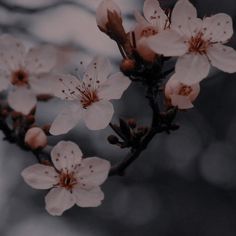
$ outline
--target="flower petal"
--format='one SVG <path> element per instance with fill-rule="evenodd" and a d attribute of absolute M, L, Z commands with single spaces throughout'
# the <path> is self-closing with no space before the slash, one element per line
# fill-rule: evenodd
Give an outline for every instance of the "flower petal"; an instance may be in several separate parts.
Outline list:
<path fill-rule="evenodd" d="M 70 75 L 60 74 L 61 75 L 55 74 L 54 75 L 50 75 L 52 76 L 51 81 L 53 85 L 53 95 L 58 97 L 62 99 L 69 100 L 76 100 L 80 94 L 79 90 L 81 86 L 81 81 L 74 76 Z"/>
<path fill-rule="evenodd" d="M 92 187 L 95 187 L 100 185 L 107 179 L 109 171 L 111 166 L 110 164 L 111 163 L 106 160 L 96 157 L 89 157 L 91 158 L 86 158 L 82 160 L 81 164 L 76 170 L 76 175 L 79 180 L 80 184 L 81 182 L 81 187 L 84 188 L 88 189 Z"/>
<path fill-rule="evenodd" d="M 54 95 L 54 94 L 55 76 L 48 74 L 40 74 L 42 75 L 32 76 L 30 78 L 29 83 L 31 88 L 35 93 L 36 94 L 43 94 Z"/>
<path fill-rule="evenodd" d="M 175 69 L 176 73 L 176 77 L 175 77 L 178 81 L 184 83 L 182 84 L 190 85 L 198 83 L 202 80 L 208 75 L 210 68 L 210 64 L 207 57 L 205 55 L 195 54 L 187 54 L 183 56 L 179 58 L 178 58 Z"/>
<path fill-rule="evenodd" d="M 0 71 L 0 92 L 7 89 L 9 87 L 10 83 L 10 77 L 9 73 L 5 72 L 7 71 L 1 70 Z"/>
<path fill-rule="evenodd" d="M 180 109 L 188 109 L 193 108 L 193 105 L 189 98 L 190 97 L 184 96 L 183 96 L 176 94 L 174 94 L 170 96 L 171 98 L 171 102 L 173 106 L 177 106 Z"/>
<path fill-rule="evenodd" d="M 187 36 L 190 36 L 190 31 L 189 22 L 197 18 L 197 11 L 195 7 L 187 0 L 179 0 L 175 5 L 175 6 L 172 12 L 171 19 L 171 28 L 177 31 L 179 34 Z"/>
<path fill-rule="evenodd" d="M 92 86 L 90 87 L 95 87 L 100 84 L 104 82 L 111 73 L 112 70 L 111 65 L 108 59 L 100 56 L 96 56 L 91 62 L 88 66 L 84 75 L 83 81 L 86 85 L 90 84 Z"/>
<path fill-rule="evenodd" d="M 123 74 L 119 72 L 120 73 L 113 74 L 109 79 L 104 82 L 98 90 L 98 96 L 99 98 L 108 100 L 113 99 L 120 99 L 123 93 L 129 86 L 131 82 L 128 77 L 124 76 Z"/>
<path fill-rule="evenodd" d="M 167 16 L 160 6 L 159 2 L 156 0 L 145 0 L 143 10 L 145 18 L 154 26 L 156 26 L 158 27 L 158 31 L 163 30 L 166 26 L 167 22 L 169 21 Z"/>
<path fill-rule="evenodd" d="M 229 15 L 222 13 L 218 13 L 220 14 L 212 15 L 214 16 L 204 18 L 203 22 L 204 38 L 211 41 L 212 42 L 225 42 L 231 38 L 233 34 L 233 26 L 232 19 Z"/>
<path fill-rule="evenodd" d="M 81 118 L 83 112 L 79 105 L 71 104 L 64 108 L 60 114 L 58 114 L 56 118 L 53 122 L 50 128 L 50 133 L 53 135 L 59 135 L 64 134 L 68 132 L 76 126 Z"/>
<path fill-rule="evenodd" d="M 82 153 L 78 145 L 70 141 L 61 141 L 52 149 L 51 154 L 51 158 L 53 163 L 57 170 L 61 171 L 61 170 L 65 171 L 69 171 L 75 168 L 75 166 L 81 162 L 82 157 Z"/>
<path fill-rule="evenodd" d="M 139 11 L 135 10 L 134 13 L 135 20 L 136 20 L 138 24 L 149 24 L 147 20 L 143 17 Z"/>
<path fill-rule="evenodd" d="M 95 207 L 99 206 L 104 198 L 104 194 L 100 188 L 100 187 L 93 188 L 89 190 L 85 189 L 83 189 L 78 187 L 73 189 L 73 193 L 75 196 L 76 200 L 76 204 L 81 207 Z"/>
<path fill-rule="evenodd" d="M 165 56 L 181 56 L 186 53 L 188 49 L 188 45 L 185 43 L 185 39 L 179 35 L 179 34 L 172 30 L 166 30 L 154 36 L 147 38 L 147 43 L 152 50 L 158 54 L 162 54 Z"/>
<path fill-rule="evenodd" d="M 47 189 L 51 188 L 58 183 L 58 175 L 53 167 L 40 164 L 35 164 L 33 165 L 28 167 L 23 170 L 21 174 L 24 180 L 27 184 L 33 188 L 38 189 Z"/>
<path fill-rule="evenodd" d="M 84 113 L 83 112 L 84 118 L 83 116 L 86 125 L 89 129 L 94 130 L 98 130 L 106 128 L 109 124 L 110 120 L 111 121 L 114 111 L 113 105 L 108 101 L 104 100 L 100 100 L 99 102 L 94 103 L 86 109 Z"/>
<path fill-rule="evenodd" d="M 75 202 L 75 198 L 71 192 L 63 188 L 54 188 L 50 190 L 50 192 L 45 196 L 46 209 L 48 212 L 50 214 L 54 216 L 58 216 L 62 215 L 64 211 L 74 206 Z"/>
<path fill-rule="evenodd" d="M 52 70 L 56 63 L 56 51 L 54 47 L 48 45 L 46 46 L 40 46 L 30 49 L 26 56 L 25 61 L 25 65 L 27 70 L 31 73 L 35 74 L 44 73 L 48 72 Z"/>
<path fill-rule="evenodd" d="M 16 70 L 20 68 L 20 67 L 24 65 L 24 59 L 26 52 L 24 45 L 21 42 L 21 41 L 9 35 L 2 35 L 0 38 L 0 67 L 9 71 Z"/>
<path fill-rule="evenodd" d="M 29 113 L 37 103 L 36 97 L 35 95 L 31 90 L 24 87 L 16 87 L 14 90 L 9 92 L 8 97 L 8 103 L 10 107 L 16 111 L 23 113 L 25 115 L 29 114 Z"/>
<path fill-rule="evenodd" d="M 236 52 L 233 48 L 219 44 L 215 44 L 211 47 L 209 48 L 207 54 L 210 60 L 212 65 L 225 72 L 232 73 L 236 72 Z"/>

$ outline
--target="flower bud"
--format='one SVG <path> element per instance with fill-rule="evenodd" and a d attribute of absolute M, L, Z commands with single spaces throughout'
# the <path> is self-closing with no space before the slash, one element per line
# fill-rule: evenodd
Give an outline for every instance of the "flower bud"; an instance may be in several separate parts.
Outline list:
<path fill-rule="evenodd" d="M 33 150 L 44 148 L 47 144 L 47 137 L 43 130 L 42 129 L 38 127 L 33 127 L 35 128 L 31 128 L 26 132 L 24 142 L 25 140 L 25 144 L 27 145 Z"/>
<path fill-rule="evenodd" d="M 135 66 L 136 66 L 135 60 L 131 59 L 125 59 L 121 62 L 120 69 L 125 75 L 128 75 L 135 70 Z"/>
<path fill-rule="evenodd" d="M 103 0 L 99 5 L 96 11 L 96 18 L 97 24 L 101 31 L 105 32 L 105 34 L 108 30 L 107 28 L 108 20 L 108 12 L 114 13 L 115 14 L 121 18 L 121 11 L 119 7 L 116 3 L 111 0 Z"/>

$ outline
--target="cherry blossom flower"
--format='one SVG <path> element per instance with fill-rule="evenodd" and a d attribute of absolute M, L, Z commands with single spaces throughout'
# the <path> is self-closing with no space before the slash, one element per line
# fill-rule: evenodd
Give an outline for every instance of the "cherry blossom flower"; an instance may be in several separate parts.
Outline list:
<path fill-rule="evenodd" d="M 23 170 L 22 175 L 27 184 L 36 189 L 51 189 L 45 198 L 46 206 L 46 210 L 52 215 L 62 215 L 64 211 L 74 206 L 75 204 L 81 207 L 95 207 L 99 206 L 104 198 L 104 194 L 99 186 L 107 179 L 110 167 L 110 163 L 107 161 L 97 157 L 93 157 L 82 159 L 82 153 L 79 147 L 75 143 L 68 141 L 61 141 L 51 150 L 51 158 L 55 167 L 39 164 L 32 165 Z"/>
<path fill-rule="evenodd" d="M 115 12 L 121 19 L 121 11 L 119 7 L 114 1 L 110 0 L 103 0 L 99 5 L 96 11 L 96 18 L 97 24 L 101 31 L 106 32 L 107 32 L 108 15 L 108 11 L 113 12 L 111 13 Z"/>
<path fill-rule="evenodd" d="M 146 60 L 149 61 L 153 61 L 155 57 L 156 53 L 152 50 L 151 50 L 147 44 L 147 39 L 151 36 L 156 35 L 161 32 L 165 30 L 169 27 L 169 19 L 167 15 L 165 13 L 160 6 L 159 2 L 156 0 L 146 0 L 144 3 L 143 9 L 144 17 L 137 11 L 135 12 L 135 16 L 137 23 L 137 24 L 134 31 L 135 33 L 135 38 L 137 46 L 137 50 L 142 57 Z"/>
<path fill-rule="evenodd" d="M 200 90 L 200 86 L 198 82 L 198 84 L 190 85 L 185 85 L 175 79 L 176 75 L 175 73 L 168 81 L 166 84 L 165 89 L 165 95 L 167 99 L 167 103 L 172 106 L 176 106 L 180 109 L 188 109 L 193 107 L 193 106 L 192 102 L 196 99 L 199 94 Z"/>
<path fill-rule="evenodd" d="M 108 78 L 111 72 L 111 65 L 107 59 L 100 57 L 95 57 L 89 65 L 85 72 L 82 80 L 77 79 L 75 76 L 69 75 L 61 75 L 57 78 L 58 82 L 57 86 L 54 86 L 54 95 L 66 100 L 70 101 L 69 105 L 58 115 L 52 124 L 50 130 L 50 134 L 57 135 L 65 133 L 74 128 L 81 118 L 84 120 L 87 127 L 92 130 L 98 130 L 107 127 L 112 118 L 114 111 L 113 106 L 109 100 L 114 99 L 120 99 L 124 91 L 127 89 L 131 82 L 129 79 L 120 72 L 112 75 Z"/>
<path fill-rule="evenodd" d="M 223 45 L 225 43 L 232 37 L 233 33 L 232 19 L 229 15 L 222 13 L 217 14 L 210 17 L 207 17 L 202 20 L 197 17 L 197 12 L 194 6 L 187 0 L 179 0 L 175 6 L 172 13 L 170 29 L 148 39 L 148 44 L 152 50 L 165 56 L 175 56 L 179 57 L 177 61 L 175 70 L 176 72 L 175 78 L 185 84 L 189 85 L 198 83 L 208 75 L 210 68 L 210 64 L 225 72 L 233 73 L 236 72 L 236 54 L 235 50 L 227 46 Z"/>
<path fill-rule="evenodd" d="M 9 35 L 4 35 L 0 37 L 0 71 L 1 75 L 0 84 L 0 91 L 7 90 L 5 89 L 11 88 L 8 95 L 8 100 L 9 106 L 13 109 L 26 115 L 27 115 L 36 104 L 36 94 L 41 93 L 48 93 L 48 85 L 44 86 L 47 82 L 44 76 L 45 75 L 52 70 L 56 62 L 55 52 L 53 48 L 49 46 L 45 46 L 37 47 L 31 49 L 27 52 L 23 44 L 17 39 Z"/>

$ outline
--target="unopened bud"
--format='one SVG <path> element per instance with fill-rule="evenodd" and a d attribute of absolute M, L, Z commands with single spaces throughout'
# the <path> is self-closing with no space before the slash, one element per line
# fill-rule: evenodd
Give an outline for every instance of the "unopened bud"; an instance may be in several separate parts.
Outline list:
<path fill-rule="evenodd" d="M 110 0 L 103 0 L 99 5 L 96 11 L 96 18 L 97 24 L 101 31 L 105 32 L 106 34 L 108 31 L 107 27 L 108 21 L 108 11 L 114 13 L 116 13 L 121 19 L 121 11 L 119 7 L 114 1 Z"/>
<path fill-rule="evenodd" d="M 38 127 L 33 127 L 35 128 L 31 128 L 26 132 L 25 139 L 25 144 L 27 145 L 33 150 L 44 148 L 47 144 L 47 137 L 43 130 L 42 129 Z"/>
<path fill-rule="evenodd" d="M 128 75 L 135 70 L 136 63 L 135 60 L 131 59 L 125 59 L 121 62 L 120 66 L 120 70 L 126 75 Z"/>
<path fill-rule="evenodd" d="M 110 137 L 109 135 L 107 139 L 109 143 L 114 145 L 119 143 L 119 141 L 118 137 L 117 137 L 114 135 L 110 135 Z"/>

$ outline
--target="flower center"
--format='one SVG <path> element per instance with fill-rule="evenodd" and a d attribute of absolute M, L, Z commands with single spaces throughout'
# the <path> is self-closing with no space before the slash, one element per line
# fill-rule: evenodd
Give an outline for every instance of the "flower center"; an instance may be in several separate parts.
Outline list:
<path fill-rule="evenodd" d="M 16 71 L 15 71 L 12 73 L 11 82 L 13 85 L 21 86 L 26 85 L 28 84 L 28 80 L 29 76 L 27 72 L 21 69 L 20 69 Z"/>
<path fill-rule="evenodd" d="M 198 53 L 202 55 L 202 54 L 206 54 L 208 48 L 211 44 L 210 42 L 205 40 L 202 38 L 203 34 L 204 33 L 200 32 L 193 37 L 193 35 L 191 38 L 188 42 L 189 46 L 189 52 L 194 53 Z"/>
<path fill-rule="evenodd" d="M 141 37 L 147 37 L 155 35 L 159 32 L 152 27 L 147 27 L 145 28 L 141 31 Z"/>
<path fill-rule="evenodd" d="M 74 176 L 74 172 L 69 173 L 67 172 L 68 173 L 61 172 L 60 175 L 59 185 L 64 188 L 68 190 L 72 190 L 75 184 L 76 186 L 77 182 L 77 181 L 75 177 Z"/>
<path fill-rule="evenodd" d="M 179 95 L 184 96 L 189 96 L 190 94 L 193 90 L 191 86 L 182 85 L 178 93 Z"/>
<path fill-rule="evenodd" d="M 84 109 L 85 109 L 91 105 L 92 104 L 98 101 L 99 101 L 99 100 L 96 90 L 91 90 L 87 89 L 83 91 L 81 91 L 81 97 L 80 101 Z"/>

